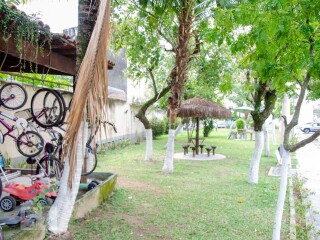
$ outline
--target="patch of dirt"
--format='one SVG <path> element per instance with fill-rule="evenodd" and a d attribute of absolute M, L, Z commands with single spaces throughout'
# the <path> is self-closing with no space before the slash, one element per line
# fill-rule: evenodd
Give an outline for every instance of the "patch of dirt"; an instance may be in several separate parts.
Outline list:
<path fill-rule="evenodd" d="M 119 176 L 117 180 L 117 187 L 123 188 L 127 188 L 137 190 L 144 190 L 151 191 L 158 194 L 162 194 L 163 192 L 163 190 L 162 189 L 158 187 L 144 182 L 131 179 L 124 177 Z"/>
<path fill-rule="evenodd" d="M 59 235 L 51 235 L 47 238 L 45 239 L 48 240 L 71 240 L 75 239 L 75 238 L 74 234 L 70 232 L 66 232 L 66 233 Z"/>

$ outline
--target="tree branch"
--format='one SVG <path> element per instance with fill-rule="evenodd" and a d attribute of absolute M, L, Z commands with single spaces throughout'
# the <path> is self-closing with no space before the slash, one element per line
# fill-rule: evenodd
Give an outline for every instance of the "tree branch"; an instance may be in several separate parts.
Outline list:
<path fill-rule="evenodd" d="M 151 127 L 151 126 L 148 119 L 146 118 L 145 114 L 148 108 L 156 102 L 167 93 L 170 91 L 171 87 L 171 85 L 170 84 L 161 90 L 159 94 L 156 94 L 150 99 L 143 104 L 136 115 L 135 115 L 143 124 L 146 129 L 150 129 Z"/>
<path fill-rule="evenodd" d="M 157 95 L 158 93 L 155 80 L 153 72 L 153 69 L 152 68 L 148 68 L 147 70 L 149 73 L 151 78 L 154 91 L 154 94 Z"/>
<path fill-rule="evenodd" d="M 284 122 L 284 124 L 285 128 L 286 128 L 288 124 L 287 123 L 287 117 L 284 115 L 280 116 L 283 118 Z"/>
<path fill-rule="evenodd" d="M 289 146 L 287 150 L 290 150 L 288 151 L 293 152 L 300 148 L 301 148 L 315 140 L 319 135 L 320 137 L 320 130 L 319 130 L 313 134 L 309 137 L 291 146 Z"/>

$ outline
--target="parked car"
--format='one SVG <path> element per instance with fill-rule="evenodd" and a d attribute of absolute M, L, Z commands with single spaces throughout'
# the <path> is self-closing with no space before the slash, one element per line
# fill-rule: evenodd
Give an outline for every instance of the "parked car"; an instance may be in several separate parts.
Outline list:
<path fill-rule="evenodd" d="M 227 126 L 226 121 L 222 120 L 221 120 L 220 120 L 216 122 L 217 128 L 226 128 L 226 124 Z"/>
<path fill-rule="evenodd" d="M 303 133 L 315 132 L 319 130 L 320 130 L 320 123 L 307 123 L 305 124 L 300 127 L 301 131 L 305 132 Z"/>

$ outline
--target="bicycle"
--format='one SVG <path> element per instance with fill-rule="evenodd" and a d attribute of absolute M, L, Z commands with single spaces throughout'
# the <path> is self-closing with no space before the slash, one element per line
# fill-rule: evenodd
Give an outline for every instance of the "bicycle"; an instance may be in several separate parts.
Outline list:
<path fill-rule="evenodd" d="M 57 182 L 60 182 L 59 181 L 62 176 L 63 165 L 60 160 L 60 155 L 61 157 L 63 139 L 62 134 L 52 129 L 47 129 L 48 132 L 51 137 L 51 143 L 49 143 L 49 142 L 45 144 L 45 155 L 42 157 L 37 165 L 36 171 L 36 175 L 42 172 L 47 176 L 51 178 L 55 177 Z"/>
<path fill-rule="evenodd" d="M 16 83 L 6 83 L 1 87 L 0 92 L 0 106 L 2 106 L 8 109 L 15 110 L 20 108 L 25 105 L 25 104 L 27 100 L 27 93 L 25 89 L 20 85 Z"/>
<path fill-rule="evenodd" d="M 0 130 L 0 143 L 2 144 L 4 141 L 6 136 L 7 136 L 11 137 L 16 144 L 17 149 L 21 155 L 28 157 L 33 157 L 41 153 L 44 147 L 44 141 L 40 134 L 36 132 L 32 131 L 28 131 L 24 130 L 28 127 L 28 123 L 25 119 L 21 118 L 13 117 L 1 111 L 0 110 L 0 115 L 9 119 L 15 122 L 16 126 L 15 125 L 11 126 L 5 122 L 4 118 L 0 118 L 0 122 L 7 130 L 7 132 L 3 134 Z M 11 133 L 14 131 L 18 129 L 22 129 L 22 133 L 18 135 L 18 138 Z"/>
<path fill-rule="evenodd" d="M 42 157 L 40 161 L 39 160 L 40 165 L 37 165 L 36 174 L 41 173 L 41 168 L 45 170 L 45 174 L 51 176 L 56 176 L 57 180 L 62 176 L 63 164 L 61 160 L 61 156 L 63 140 L 63 137 L 61 133 L 51 128 L 46 130 L 51 137 L 51 142 L 54 144 L 49 144 L 48 149 L 44 152 L 49 152 L 49 154 Z M 92 147 L 93 135 L 89 137 L 87 143 L 86 141 L 86 146 L 84 158 L 87 162 L 86 171 L 81 172 L 81 176 L 87 176 L 91 174 L 96 169 L 98 160 L 97 153 L 96 148 L 97 150 L 98 145 Z M 112 126 L 115 132 L 117 132 L 115 125 L 106 121 L 104 121 L 99 124 L 108 124 Z M 59 127 L 60 130 L 65 131 L 62 127 Z M 93 161 L 87 161 L 88 159 Z"/>
<path fill-rule="evenodd" d="M 31 113 L 34 120 L 38 125 L 44 128 L 52 127 L 61 125 L 65 118 L 66 114 L 66 108 L 65 103 L 63 98 L 57 91 L 49 89 L 43 89 L 38 90 L 33 96 L 31 100 Z"/>

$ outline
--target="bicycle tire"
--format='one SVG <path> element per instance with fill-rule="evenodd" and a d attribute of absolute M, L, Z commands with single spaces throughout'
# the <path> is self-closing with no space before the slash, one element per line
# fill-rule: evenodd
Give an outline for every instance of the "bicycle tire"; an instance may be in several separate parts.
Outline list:
<path fill-rule="evenodd" d="M 31 100 L 31 113 L 36 123 L 40 126 L 44 128 L 46 128 L 56 126 L 60 123 L 61 119 L 62 111 L 64 111 L 62 103 L 60 98 L 56 91 L 49 89 L 39 89 L 33 96 Z M 49 95 L 52 102 L 52 104 L 51 104 L 48 99 Z M 40 100 L 43 96 L 43 100 L 41 102 Z M 46 96 L 46 100 L 45 102 L 45 98 Z"/>
<path fill-rule="evenodd" d="M 59 97 L 58 99 L 54 99 L 53 103 L 54 107 L 60 99 L 62 106 L 60 120 L 54 125 L 56 126 L 60 126 L 64 124 L 64 119 L 65 121 L 67 109 L 65 101 L 63 97 L 60 92 L 59 92 L 55 90 L 53 90 L 57 95 Z M 44 99 L 43 104 L 46 105 L 47 96 L 49 95 L 49 91 L 47 94 L 46 93 Z"/>
<path fill-rule="evenodd" d="M 3 85 L 0 90 L 0 102 L 1 106 L 3 106 L 8 109 L 15 110 L 20 108 L 24 106 L 27 100 L 27 93 L 25 89 L 19 84 L 15 83 L 7 83 Z M 7 102 L 4 101 L 8 98 L 9 98 L 9 96 L 13 98 Z M 14 90 L 19 92 L 13 93 Z"/>
<path fill-rule="evenodd" d="M 60 92 L 60 93 L 64 100 L 66 105 L 66 111 L 69 111 L 71 106 L 73 95 L 72 93 L 68 92 Z"/>
<path fill-rule="evenodd" d="M 93 159 L 93 163 L 89 170 L 89 172 L 87 168 L 86 172 L 82 172 L 81 175 L 82 176 L 87 176 L 91 174 L 96 169 L 98 160 L 97 156 L 96 149 L 94 151 L 90 145 L 87 145 L 86 147 L 85 154 L 85 158 L 89 158 L 91 153 L 93 156 L 92 155 Z"/>
<path fill-rule="evenodd" d="M 40 160 L 38 165 L 37 163 L 36 174 L 42 173 L 40 172 L 44 170 L 45 170 L 45 175 L 51 178 L 54 177 L 59 181 L 61 179 L 63 167 L 61 161 L 56 158 L 56 157 L 48 155 L 45 156 L 43 156 Z M 41 167 L 39 165 L 40 163 Z"/>
<path fill-rule="evenodd" d="M 41 135 L 36 132 L 32 131 L 26 131 L 28 132 L 24 132 L 18 136 L 16 143 L 17 148 L 20 154 L 27 157 L 34 157 L 41 153 L 44 147 L 44 141 Z M 33 138 L 35 138 L 35 136 L 38 140 L 39 141 L 35 143 L 30 140 Z M 26 146 L 29 151 L 29 152 L 24 151 L 24 146 Z M 26 137 L 26 143 L 28 144 L 21 144 L 24 142 L 23 138 Z M 27 145 L 30 144 L 29 146 Z"/>

